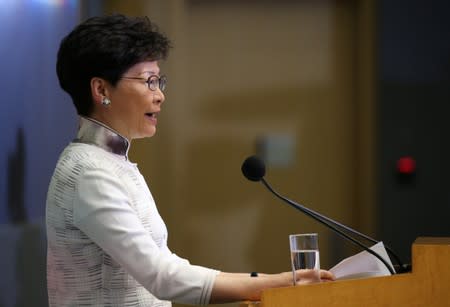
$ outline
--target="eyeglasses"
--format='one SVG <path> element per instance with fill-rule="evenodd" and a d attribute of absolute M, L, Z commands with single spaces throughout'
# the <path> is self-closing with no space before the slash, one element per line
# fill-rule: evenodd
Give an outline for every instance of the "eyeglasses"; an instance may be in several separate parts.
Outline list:
<path fill-rule="evenodd" d="M 135 77 L 122 77 L 122 79 L 142 80 L 146 82 L 150 90 L 155 91 L 159 88 L 162 91 L 164 91 L 166 87 L 167 79 L 165 75 L 159 76 L 155 75 L 151 75 L 151 76 L 146 79 L 147 78 Z"/>

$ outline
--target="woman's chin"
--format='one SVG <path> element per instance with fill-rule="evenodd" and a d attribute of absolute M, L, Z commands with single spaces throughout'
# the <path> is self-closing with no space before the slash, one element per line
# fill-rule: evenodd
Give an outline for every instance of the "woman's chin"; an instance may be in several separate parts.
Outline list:
<path fill-rule="evenodd" d="M 153 137 L 156 133 L 156 127 L 152 127 L 152 129 L 148 129 L 143 135 L 142 138 L 148 138 Z"/>
<path fill-rule="evenodd" d="M 155 126 L 151 126 L 149 127 L 145 127 L 145 129 L 141 129 L 137 131 L 136 132 L 132 137 L 132 139 L 137 139 L 148 138 L 153 137 L 156 133 L 156 128 Z"/>

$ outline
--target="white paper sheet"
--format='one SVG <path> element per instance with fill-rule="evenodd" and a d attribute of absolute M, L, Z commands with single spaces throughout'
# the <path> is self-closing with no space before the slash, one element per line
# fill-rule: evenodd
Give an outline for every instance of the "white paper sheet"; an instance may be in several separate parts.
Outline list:
<path fill-rule="evenodd" d="M 337 280 L 348 279 L 362 278 L 391 275 L 391 273 L 382 261 L 366 251 L 362 251 L 356 255 L 346 258 L 329 270 L 335 275 Z M 393 268 L 392 264 L 383 243 L 381 241 L 369 248 L 377 253 Z"/>

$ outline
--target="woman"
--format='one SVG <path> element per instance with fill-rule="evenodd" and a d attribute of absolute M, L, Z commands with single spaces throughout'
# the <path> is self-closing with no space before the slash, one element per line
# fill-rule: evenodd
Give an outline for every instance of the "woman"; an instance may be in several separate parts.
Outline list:
<path fill-rule="evenodd" d="M 261 274 L 255 278 L 243 273 L 226 273 L 194 265 L 172 253 L 167 246 L 167 229 L 158 212 L 151 194 L 136 165 L 128 161 L 128 150 L 133 139 L 153 136 L 156 132 L 157 118 L 165 98 L 163 92 L 167 80 L 160 73 L 158 61 L 166 58 L 171 44 L 147 18 L 129 18 L 121 15 L 92 18 L 79 25 L 61 42 L 57 62 L 57 72 L 61 87 L 70 95 L 80 117 L 78 136 L 61 154 L 49 187 L 46 213 L 48 241 L 48 290 L 50 306 L 171 306 L 170 301 L 197 305 L 244 300 L 258 300 L 262 289 L 292 285 L 292 273 Z M 295 278 L 300 282 L 308 282 L 313 279 L 311 271 L 298 271 Z M 321 270 L 321 279 L 332 279 L 331 273 Z"/>

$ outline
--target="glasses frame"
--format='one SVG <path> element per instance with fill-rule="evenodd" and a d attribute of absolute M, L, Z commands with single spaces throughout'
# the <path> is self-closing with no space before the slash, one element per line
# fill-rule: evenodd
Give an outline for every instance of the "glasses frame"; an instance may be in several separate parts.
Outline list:
<path fill-rule="evenodd" d="M 148 87 L 151 91 L 156 91 L 158 87 L 161 91 L 164 91 L 166 87 L 167 79 L 168 78 L 164 75 L 159 76 L 155 75 L 152 75 L 147 78 L 139 77 L 122 77 L 121 79 L 141 80 L 146 82 Z M 157 84 L 156 84 L 151 81 L 156 80 L 157 80 Z"/>

